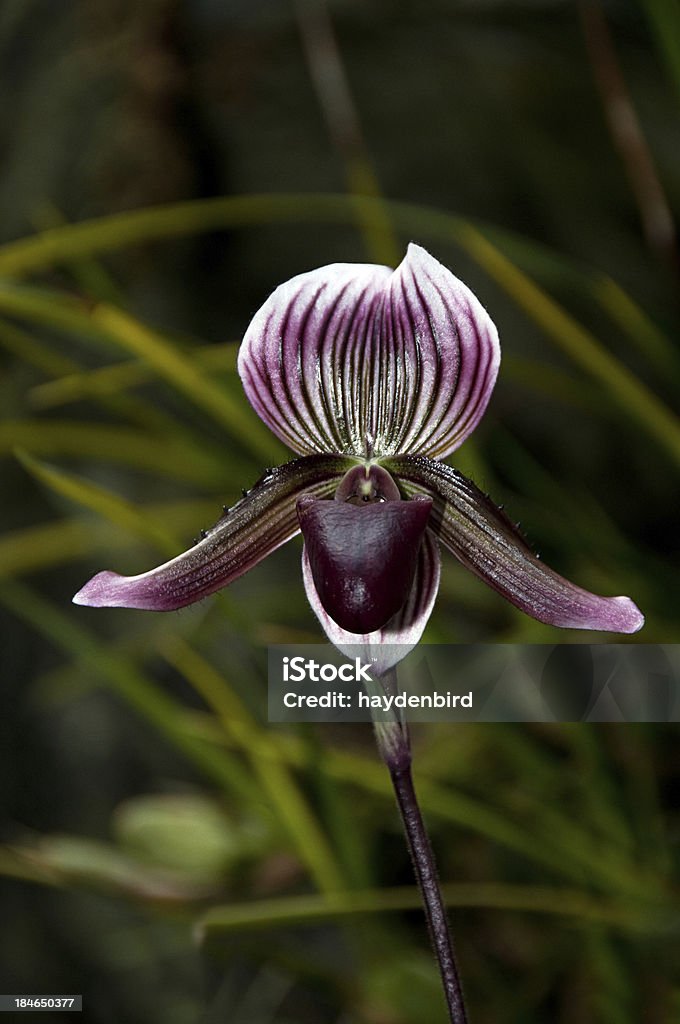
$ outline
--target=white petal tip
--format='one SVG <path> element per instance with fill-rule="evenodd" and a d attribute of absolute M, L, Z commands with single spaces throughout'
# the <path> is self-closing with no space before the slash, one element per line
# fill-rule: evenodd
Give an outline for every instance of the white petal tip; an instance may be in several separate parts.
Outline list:
<path fill-rule="evenodd" d="M 108 607 L 114 605 L 115 581 L 122 579 L 121 575 L 108 571 L 103 571 L 93 577 L 73 596 L 72 603 L 80 606 L 95 607 Z"/>
<path fill-rule="evenodd" d="M 632 634 L 641 630 L 645 623 L 645 618 L 635 603 L 630 598 L 623 596 L 612 599 L 618 603 L 620 615 L 618 628 L 614 627 L 617 631 L 628 634 Z"/>

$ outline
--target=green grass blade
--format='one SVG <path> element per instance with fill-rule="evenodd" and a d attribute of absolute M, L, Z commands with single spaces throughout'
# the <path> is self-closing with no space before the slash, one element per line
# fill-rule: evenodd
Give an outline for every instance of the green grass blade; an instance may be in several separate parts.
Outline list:
<path fill-rule="evenodd" d="M 270 799 L 292 843 L 322 892 L 332 894 L 344 889 L 344 882 L 334 854 L 327 839 L 310 809 L 289 767 L 282 758 L 271 734 L 258 726 L 238 697 L 235 691 L 217 671 L 196 651 L 179 637 L 165 646 L 165 657 L 186 679 L 218 716 L 228 736 L 232 738 L 249 762 L 253 773 Z"/>
<path fill-rule="evenodd" d="M 96 300 L 109 302 L 119 305 L 124 305 L 124 297 L 113 278 L 106 268 L 96 260 L 87 256 L 69 265 L 68 269 L 79 291 Z M 33 224 L 38 231 L 48 231 L 68 224 L 69 222 L 54 204 L 44 201 L 33 218 Z"/>
<path fill-rule="evenodd" d="M 159 376 L 154 368 L 142 360 L 127 360 L 103 366 L 90 370 L 66 369 L 50 375 L 58 378 L 33 387 L 29 394 L 30 403 L 36 408 L 44 409 L 92 398 L 97 399 L 122 393 L 148 383 Z M 237 344 L 233 343 L 197 347 L 191 353 L 191 359 L 196 362 L 203 372 L 213 374 L 220 373 L 235 374 Z M 2 344 L 2 324 L 0 324 L 0 344 Z"/>
<path fill-rule="evenodd" d="M 170 444 L 165 438 L 156 438 L 133 428 L 100 424 L 86 421 L 46 420 L 25 420 L 0 422 L 0 455 L 12 453 L 18 447 L 43 456 L 63 456 L 112 462 L 166 476 L 179 481 L 202 485 L 214 485 L 224 479 L 224 471 L 217 461 L 205 453 L 199 455 L 193 447 L 187 448 L 174 438 Z"/>
<path fill-rule="evenodd" d="M 204 375 L 197 361 L 181 352 L 166 338 L 144 326 L 124 312 L 112 306 L 102 304 L 95 307 L 91 315 L 93 324 L 127 351 L 141 358 L 178 391 L 188 397 L 239 438 L 244 447 L 249 447 L 255 455 L 270 463 L 273 451 L 279 448 L 278 442 L 250 410 L 241 395 L 235 400 L 225 388 L 216 385 Z"/>
<path fill-rule="evenodd" d="M 7 321 L 0 319 L 0 346 L 22 361 L 33 366 L 48 377 L 60 377 L 64 375 L 70 375 L 78 372 L 80 368 L 76 362 L 54 351 L 52 347 L 34 338 L 32 334 L 19 328 Z"/>
<path fill-rule="evenodd" d="M 80 337 L 97 340 L 100 344 L 107 343 L 111 346 L 106 333 L 94 325 L 89 314 L 90 305 L 82 299 L 58 291 L 19 284 L 3 279 L 0 283 L 0 311 L 9 316 L 20 318 L 58 330 L 67 332 Z"/>
<path fill-rule="evenodd" d="M 631 907 L 595 898 L 589 893 L 572 889 L 494 884 L 444 884 L 442 890 L 445 901 L 449 907 L 479 907 L 510 911 L 557 915 L 576 919 L 576 923 L 599 922 L 626 930 L 659 931 L 678 918 L 678 909 L 645 904 Z M 416 887 L 346 892 L 340 904 L 318 895 L 291 897 L 214 907 L 201 917 L 196 928 L 198 936 L 203 939 L 214 933 L 278 927 L 314 926 L 320 921 L 341 917 L 418 909 L 421 905 L 421 897 Z"/>
<path fill-rule="evenodd" d="M 202 231 L 259 224 L 354 223 L 358 207 L 369 209 L 379 201 L 368 197 L 308 194 L 304 195 L 249 195 L 188 202 L 112 216 L 52 230 L 0 248 L 0 272 L 9 275 L 26 274 L 88 254 L 106 252 L 151 239 L 175 237 Z M 526 276 L 477 229 L 459 217 L 415 205 L 392 202 L 386 205 L 397 229 L 417 237 L 429 236 L 459 244 L 513 299 L 577 365 L 603 385 L 629 417 L 633 418 L 675 461 L 680 463 L 680 425 L 676 418 L 642 382 L 601 345 L 599 341 Z M 4 299 L 0 288 L 0 309 Z"/>
<path fill-rule="evenodd" d="M 5 877 L 47 886 L 62 887 L 66 886 L 66 880 L 62 878 L 51 868 L 46 864 L 26 857 L 23 851 L 6 846 L 0 846 L 0 875 Z"/>
<path fill-rule="evenodd" d="M 480 228 L 487 239 L 528 276 L 541 284 L 544 289 L 565 288 L 582 298 L 590 296 L 596 304 L 628 338 L 645 358 L 647 365 L 657 373 L 664 382 L 669 374 L 677 375 L 680 370 L 680 353 L 673 339 L 659 327 L 626 290 L 607 274 L 569 258 L 541 243 L 485 223 Z"/>
<path fill-rule="evenodd" d="M 26 331 L 0 319 L 0 345 L 21 361 L 34 366 L 47 376 L 59 378 L 30 391 L 29 396 L 32 401 L 36 390 L 40 394 L 40 387 L 46 387 L 49 400 L 50 388 L 58 386 L 61 380 L 78 382 L 81 378 L 88 380 L 91 374 L 96 377 L 96 371 L 85 372 L 74 360 L 64 357 Z M 92 341 L 95 335 L 89 316 L 84 309 L 59 295 L 52 297 L 22 289 L 21 303 L 12 310 L 32 322 L 76 334 Z M 119 418 L 147 429 L 170 436 L 182 435 L 177 422 L 151 403 L 124 394 L 114 388 L 104 388 L 94 393 L 104 407 Z M 74 398 L 90 396 L 85 391 L 82 395 L 74 394 Z M 98 341 L 106 341 L 102 336 Z"/>
<path fill-rule="evenodd" d="M 73 518 L 9 531 L 0 536 L 0 577 L 18 577 L 36 571 L 70 563 L 82 558 L 91 558 L 94 554 L 107 555 L 129 547 L 129 537 L 118 528 L 112 529 L 102 520 L 95 518 L 85 524 L 81 518 Z M 185 501 L 146 505 L 140 513 L 146 522 L 162 522 L 179 537 L 192 536 L 196 532 L 197 524 L 210 522 L 216 518 L 215 503 L 211 501 Z M 180 542 L 172 553 L 179 551 L 183 546 Z"/>
<path fill-rule="evenodd" d="M 236 758 L 224 751 L 204 742 L 187 724 L 189 716 L 186 711 L 158 687 L 124 654 L 101 645 L 92 633 L 75 623 L 74 616 L 63 611 L 22 584 L 4 581 L 0 586 L 0 600 L 6 608 L 29 624 L 61 650 L 85 665 L 93 676 L 103 680 L 175 748 L 182 753 L 206 775 L 228 793 L 239 787 L 246 798 L 253 798 L 252 779 Z"/>
<path fill-rule="evenodd" d="M 634 418 L 676 462 L 680 465 L 680 421 L 638 378 L 603 347 L 596 338 L 526 276 L 472 225 L 466 225 L 460 235 L 460 243 L 466 250 L 511 296 L 522 309 L 543 328 L 546 333 L 573 361 L 604 386 L 627 416 Z"/>
<path fill-rule="evenodd" d="M 152 865 L 147 864 L 104 842 L 77 836 L 50 833 L 31 846 L 0 849 L 0 875 L 4 870 L 15 877 L 23 877 L 43 884 L 84 888 L 130 898 L 142 902 L 182 907 L 193 901 L 203 901 L 217 890 L 217 886 L 170 870 L 160 871 Z M 36 873 L 31 879 L 31 867 Z"/>
<path fill-rule="evenodd" d="M 509 355 L 505 352 L 503 356 L 503 376 L 514 385 L 539 393 L 556 401 L 584 411 L 590 416 L 597 415 L 604 417 L 611 416 L 613 404 L 599 386 L 567 371 L 562 367 L 553 366 L 531 359 L 526 359 Z M 38 390 L 51 385 L 39 385 Z"/>
<path fill-rule="evenodd" d="M 488 803 L 464 793 L 458 789 L 442 785 L 423 775 L 418 776 L 418 793 L 423 812 L 466 828 L 547 868 L 558 875 L 579 882 L 586 871 L 602 891 L 633 898 L 649 899 L 657 895 L 664 883 L 656 875 L 642 872 L 637 864 L 618 856 L 607 860 L 611 847 L 605 856 L 589 834 L 568 815 L 546 812 L 545 820 L 534 823 L 530 816 L 531 827 L 517 822 L 514 817 Z M 388 795 L 389 788 L 382 776 L 381 766 L 357 755 L 331 748 L 324 761 L 325 768 L 334 778 L 355 784 L 366 791 Z M 288 752 L 298 762 L 304 757 L 304 749 L 291 745 Z M 568 849 L 562 844 L 567 841 Z"/>
<path fill-rule="evenodd" d="M 590 289 L 601 307 L 617 325 L 631 340 L 650 365 L 668 380 L 669 377 L 675 378 L 680 371 L 680 354 L 669 338 L 648 315 L 620 285 L 607 275 L 596 275 L 589 279 Z"/>
<path fill-rule="evenodd" d="M 8 243 L 0 247 L 0 274 L 9 277 L 22 277 L 87 256 L 110 252 L 152 240 L 156 241 L 216 230 L 279 223 L 283 224 L 328 222 L 343 225 L 355 223 L 358 215 L 369 215 L 376 205 L 382 205 L 382 201 L 363 197 L 340 195 L 282 195 L 270 194 L 220 197 L 206 200 L 196 200 L 116 214 L 51 229 L 28 238 Z"/>
<path fill-rule="evenodd" d="M 190 356 L 183 353 L 168 339 L 144 326 L 132 317 L 113 306 L 100 304 L 92 308 L 74 297 L 39 289 L 2 282 L 0 286 L 0 310 L 58 330 L 65 330 L 106 345 L 120 347 L 145 361 L 155 372 L 238 437 L 244 447 L 249 447 L 259 460 L 271 465 L 282 446 L 256 417 L 239 390 L 238 398 L 233 398 L 227 389 L 213 383 Z"/>
<path fill-rule="evenodd" d="M 65 520 L 59 522 L 25 528 L 4 533 L 0 538 L 0 578 L 14 577 L 73 561 L 89 554 L 92 550 L 94 537 L 93 532 L 86 530 L 81 522 L 73 520 Z"/>
<path fill-rule="evenodd" d="M 156 519 L 142 513 L 131 503 L 100 486 L 55 467 L 42 463 L 20 449 L 15 454 L 28 473 L 51 490 L 93 512 L 126 531 L 151 542 L 170 556 L 176 554 L 179 544 L 177 538 Z"/>

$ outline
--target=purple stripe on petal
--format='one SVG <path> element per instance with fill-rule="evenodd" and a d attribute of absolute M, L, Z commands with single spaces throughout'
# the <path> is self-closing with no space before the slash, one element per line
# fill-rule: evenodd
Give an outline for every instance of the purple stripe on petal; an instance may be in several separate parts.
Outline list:
<path fill-rule="evenodd" d="M 562 627 L 633 633 L 642 627 L 645 619 L 629 597 L 601 597 L 580 588 L 557 574 L 535 556 L 526 542 L 504 513 L 469 480 L 447 465 L 419 456 L 408 456 L 386 460 L 384 466 L 399 482 L 405 494 L 410 497 L 419 493 L 429 494 L 434 500 L 429 526 L 442 542 L 463 564 L 520 609 L 539 621 Z"/>
<path fill-rule="evenodd" d="M 329 641 L 348 657 L 360 657 L 364 663 L 372 663 L 375 675 L 382 675 L 404 658 L 418 644 L 433 608 L 439 586 L 441 564 L 438 543 L 429 530 L 425 534 L 419 551 L 415 578 L 408 598 L 401 610 L 394 615 L 384 627 L 367 634 L 355 634 L 342 629 L 326 612 L 317 592 L 307 551 L 303 550 L 302 566 L 304 584 L 308 599 Z"/>
<path fill-rule="evenodd" d="M 423 249 L 412 244 L 397 271 L 374 265 L 334 264 L 296 277 L 276 289 L 251 322 L 240 348 L 238 366 L 246 392 L 257 413 L 284 442 L 298 452 L 339 451 L 359 456 L 420 452 L 441 458 L 457 448 L 478 423 L 488 403 L 498 371 L 500 350 L 495 326 L 471 291 Z"/>
<path fill-rule="evenodd" d="M 292 461 L 265 474 L 247 495 L 225 514 L 200 542 L 171 561 L 140 575 L 127 577 L 108 571 L 101 572 L 88 582 L 73 598 L 75 604 L 97 607 L 122 607 L 165 611 L 174 610 L 196 602 L 229 584 L 299 532 L 295 500 L 302 492 L 319 498 L 332 495 L 340 480 L 354 464 L 342 456 L 312 456 Z"/>
<path fill-rule="evenodd" d="M 468 288 L 421 247 L 411 244 L 406 258 L 394 276 L 392 284 L 398 298 L 391 304 L 401 321 L 401 334 L 406 340 L 407 352 L 419 369 L 416 388 L 411 391 L 411 406 L 398 443 L 392 450 L 402 453 L 417 452 L 441 459 L 457 448 L 473 430 L 483 415 L 493 390 L 500 362 L 500 348 L 496 328 L 483 307 Z"/>
<path fill-rule="evenodd" d="M 334 264 L 296 277 L 277 288 L 253 319 L 244 337 L 239 354 L 238 367 L 248 397 L 258 414 L 286 445 L 301 453 L 338 451 L 360 455 L 364 452 L 364 440 L 357 415 L 357 398 L 360 369 L 352 367 L 356 346 L 363 350 L 366 331 L 375 316 L 374 307 L 381 302 L 384 286 L 391 273 L 389 268 L 369 265 Z"/>

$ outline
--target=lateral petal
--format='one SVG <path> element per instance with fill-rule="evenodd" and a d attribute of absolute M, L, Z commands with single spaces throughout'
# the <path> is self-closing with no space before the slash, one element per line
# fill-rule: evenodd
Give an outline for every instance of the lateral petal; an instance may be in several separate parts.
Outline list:
<path fill-rule="evenodd" d="M 127 577 L 108 571 L 98 573 L 73 598 L 74 603 L 94 607 L 121 607 L 167 611 L 184 607 L 212 594 L 238 578 L 299 532 L 296 505 L 298 495 L 305 493 L 320 497 L 331 496 L 342 477 L 354 463 L 340 455 L 317 455 L 295 460 L 267 472 L 243 498 L 222 516 L 197 544 L 170 561 L 143 574 Z"/>
<path fill-rule="evenodd" d="M 239 353 L 238 368 L 248 397 L 258 414 L 283 442 L 299 453 L 342 451 L 362 458 L 417 451 L 441 458 L 457 448 L 478 423 L 490 398 L 501 358 L 498 337 L 491 319 L 470 290 L 422 248 L 412 244 L 397 271 L 374 265 L 333 264 L 296 277 L 277 288 L 255 316 L 246 333 Z"/>
<path fill-rule="evenodd" d="M 429 524 L 441 542 L 468 568 L 513 604 L 537 620 L 555 626 L 629 633 L 637 632 L 644 623 L 644 617 L 631 599 L 625 596 L 603 597 L 589 592 L 566 580 L 547 566 L 536 556 L 520 533 L 503 512 L 469 480 L 450 466 L 417 456 L 385 460 L 384 467 L 398 480 L 405 495 L 409 497 L 421 493 L 429 494 L 434 500 Z"/>
<path fill-rule="evenodd" d="M 382 628 L 366 634 L 355 634 L 341 628 L 325 611 L 315 586 L 310 562 L 305 546 L 302 559 L 303 580 L 309 602 L 330 642 L 348 657 L 360 657 L 363 663 L 372 664 L 374 674 L 379 677 L 404 658 L 418 644 L 432 611 L 439 587 L 441 561 L 438 544 L 431 532 L 427 529 L 419 550 L 415 578 L 409 595 L 403 607 Z"/>

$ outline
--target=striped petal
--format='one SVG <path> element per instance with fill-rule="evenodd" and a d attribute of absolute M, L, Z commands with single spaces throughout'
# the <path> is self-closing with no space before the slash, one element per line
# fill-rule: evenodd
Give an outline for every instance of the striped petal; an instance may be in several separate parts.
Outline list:
<path fill-rule="evenodd" d="M 644 618 L 631 599 L 623 596 L 602 597 L 583 590 L 557 574 L 538 559 L 514 525 L 472 482 L 447 465 L 417 456 L 386 460 L 383 467 L 398 480 L 406 497 L 424 493 L 435 499 L 429 524 L 444 545 L 468 568 L 521 610 L 539 621 L 556 626 L 627 633 L 634 633 L 644 625 Z"/>
<path fill-rule="evenodd" d="M 423 249 L 411 244 L 401 265 L 393 273 L 386 266 L 335 264 L 298 276 L 278 288 L 256 314 L 247 331 L 240 349 L 238 367 L 247 395 L 258 414 L 284 443 L 299 453 L 340 451 L 362 457 L 418 452 L 440 459 L 456 449 L 477 425 L 488 403 L 498 371 L 500 352 L 496 329 L 482 306 L 467 287 Z"/>
<path fill-rule="evenodd" d="M 295 500 L 302 493 L 324 498 L 330 496 L 353 463 L 343 456 L 321 455 L 295 460 L 266 473 L 249 492 L 206 533 L 201 541 L 179 556 L 154 569 L 137 576 L 126 577 L 110 571 L 99 572 L 73 598 L 74 603 L 94 607 L 120 607 L 166 611 L 174 610 L 193 603 L 224 587 L 256 565 L 264 558 L 299 532 Z"/>
<path fill-rule="evenodd" d="M 303 550 L 302 564 L 304 584 L 308 599 L 323 629 L 331 643 L 348 657 L 360 657 L 364 663 L 370 663 L 376 676 L 382 675 L 399 662 L 418 644 L 432 611 L 439 587 L 441 561 L 438 544 L 432 533 L 427 530 L 419 551 L 415 578 L 409 595 L 403 607 L 382 628 L 366 634 L 355 634 L 341 628 L 325 610 L 317 591 L 307 550 Z"/>

